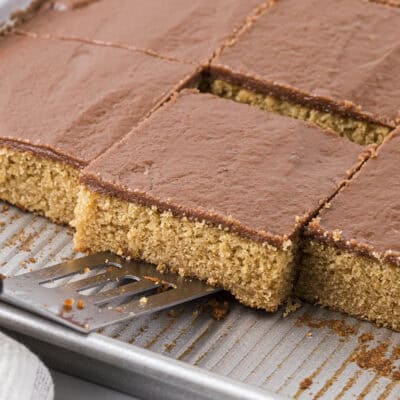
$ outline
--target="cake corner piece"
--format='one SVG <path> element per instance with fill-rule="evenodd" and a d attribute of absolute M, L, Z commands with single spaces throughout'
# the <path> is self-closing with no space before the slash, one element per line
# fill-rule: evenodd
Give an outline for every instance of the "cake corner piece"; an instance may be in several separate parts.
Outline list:
<path fill-rule="evenodd" d="M 165 60 L 129 50 L 70 41 L 54 40 L 10 34 L 1 39 L 0 53 L 2 74 L 8 78 L 4 80 L 0 96 L 0 199 L 24 209 L 47 217 L 54 222 L 67 224 L 72 220 L 78 192 L 80 170 L 130 131 L 141 120 L 150 114 L 179 89 L 195 82 L 199 72 L 195 66 Z M 113 79 L 103 79 L 106 75 Z"/>

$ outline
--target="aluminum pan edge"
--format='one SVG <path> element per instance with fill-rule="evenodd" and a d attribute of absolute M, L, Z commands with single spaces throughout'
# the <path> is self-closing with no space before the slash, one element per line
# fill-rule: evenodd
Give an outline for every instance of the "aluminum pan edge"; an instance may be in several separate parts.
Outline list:
<path fill-rule="evenodd" d="M 128 394 L 137 395 L 138 391 L 137 383 L 140 382 L 140 393 L 146 399 L 154 399 L 157 392 L 162 394 L 164 399 L 185 399 L 189 398 L 195 400 L 211 399 L 254 400 L 279 400 L 285 398 L 260 389 L 222 377 L 210 372 L 144 349 L 111 339 L 103 335 L 95 333 L 86 336 L 60 326 L 54 323 L 25 312 L 5 303 L 0 303 L 0 327 L 16 332 L 18 338 L 28 336 L 41 342 L 79 355 L 79 357 L 93 363 L 91 368 L 97 372 L 91 375 L 89 379 L 104 385 L 112 386 Z M 73 360 L 66 372 L 73 375 L 75 371 L 82 373 L 82 369 L 74 365 Z M 112 382 L 116 372 L 123 379 L 124 383 Z M 112 371 L 117 364 L 119 371 Z M 109 377 L 111 382 L 103 381 Z"/>

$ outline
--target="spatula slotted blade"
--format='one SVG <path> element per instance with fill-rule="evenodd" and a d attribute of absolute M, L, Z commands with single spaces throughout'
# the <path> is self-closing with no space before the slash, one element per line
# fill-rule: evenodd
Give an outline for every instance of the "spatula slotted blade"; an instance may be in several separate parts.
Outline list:
<path fill-rule="evenodd" d="M 196 279 L 184 278 L 172 273 L 159 273 L 153 265 L 135 260 L 127 260 L 109 252 L 103 252 L 67 262 L 36 271 L 1 280 L 2 292 L 0 298 L 2 300 L 70 327 L 78 331 L 88 333 L 110 325 L 181 304 L 220 291 Z"/>

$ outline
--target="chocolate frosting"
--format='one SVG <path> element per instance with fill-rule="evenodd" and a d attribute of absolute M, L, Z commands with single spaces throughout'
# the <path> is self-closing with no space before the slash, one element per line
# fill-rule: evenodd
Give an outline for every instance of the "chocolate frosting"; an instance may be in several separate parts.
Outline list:
<path fill-rule="evenodd" d="M 156 205 L 162 210 L 171 210 L 174 214 L 220 224 L 254 240 L 266 241 L 283 247 L 285 240 L 292 237 L 304 223 L 319 207 L 321 203 L 334 194 L 338 187 L 358 166 L 362 159 L 359 146 L 304 122 L 259 110 L 250 106 L 225 100 L 208 94 L 200 94 L 185 90 L 142 123 L 125 138 L 84 169 L 82 180 L 92 190 L 118 196 L 123 199 L 148 205 Z"/>
<path fill-rule="evenodd" d="M 372 1 L 376 1 L 374 2 L 385 4 L 391 6 L 395 6 L 399 7 L 400 5 L 400 0 L 369 0 Z"/>
<path fill-rule="evenodd" d="M 380 147 L 377 157 L 371 159 L 363 166 L 361 170 L 341 191 L 332 201 L 329 209 L 324 209 L 316 220 L 311 224 L 306 233 L 308 235 L 315 236 L 334 245 L 379 259 L 387 259 L 400 265 L 400 220 L 399 216 L 400 208 L 400 183 L 397 168 L 400 164 L 400 128 Z"/>
<path fill-rule="evenodd" d="M 164 100 L 174 88 L 180 87 L 196 69 L 192 66 L 174 62 L 169 62 L 139 53 L 121 49 L 90 45 L 74 42 L 35 39 L 21 36 L 8 36 L 0 41 L 0 74 L 2 78 L 0 94 L 0 143 L 18 147 L 53 157 L 62 159 L 72 164 L 85 165 L 107 149 L 129 131 L 143 118 Z"/>
<path fill-rule="evenodd" d="M 234 34 L 245 22 L 247 15 L 251 15 L 258 7 L 263 5 L 263 0 L 231 0 L 227 2 L 223 0 L 157 0 L 144 1 L 140 0 L 101 0 L 97 1 L 73 0 L 55 0 L 22 28 L 35 33 L 80 38 L 133 46 L 154 51 L 166 56 L 197 63 L 211 58 L 215 50 Z"/>
<path fill-rule="evenodd" d="M 395 71 L 400 70 L 400 9 L 362 0 L 337 0 L 333 1 L 309 0 L 279 0 L 231 47 L 227 47 L 214 62 L 215 66 L 221 65 L 225 70 L 255 78 L 265 86 L 280 91 L 290 97 L 299 95 L 307 102 L 315 103 L 324 109 L 347 113 L 356 117 L 370 119 L 391 126 L 400 122 L 400 81 Z"/>

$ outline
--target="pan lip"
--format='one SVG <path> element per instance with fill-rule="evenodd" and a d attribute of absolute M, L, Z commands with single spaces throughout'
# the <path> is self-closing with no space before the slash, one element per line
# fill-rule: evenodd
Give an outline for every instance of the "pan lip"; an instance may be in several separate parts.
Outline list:
<path fill-rule="evenodd" d="M 286 398 L 263 389 L 228 378 L 207 370 L 168 357 L 106 336 L 99 333 L 93 333 L 86 335 L 79 333 L 37 316 L 26 312 L 6 303 L 0 302 L 0 326 L 5 329 L 50 344 L 67 351 L 92 359 L 93 363 L 90 368 L 96 368 L 96 362 L 108 365 L 110 375 L 113 366 L 135 375 L 140 375 L 143 381 L 142 390 L 149 390 L 149 396 L 152 392 L 152 386 L 146 384 L 146 379 L 156 380 L 162 386 L 172 385 L 180 390 L 182 395 L 194 396 L 193 398 L 205 399 L 222 398 L 229 400 L 282 400 Z M 71 364 L 71 372 L 75 366 Z"/>

